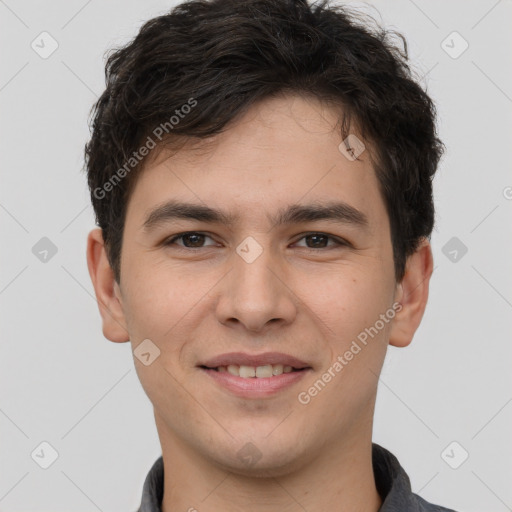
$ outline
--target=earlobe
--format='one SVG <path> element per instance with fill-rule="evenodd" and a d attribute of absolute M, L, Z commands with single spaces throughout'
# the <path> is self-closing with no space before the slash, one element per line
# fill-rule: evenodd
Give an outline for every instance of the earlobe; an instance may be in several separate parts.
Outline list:
<path fill-rule="evenodd" d="M 401 282 L 397 287 L 397 293 L 394 300 L 402 305 L 401 310 L 397 313 L 392 323 L 389 340 L 389 344 L 398 347 L 404 347 L 410 344 L 416 331 L 420 324 L 428 301 L 429 285 L 433 269 L 433 258 L 430 244 L 427 239 L 423 239 L 416 251 L 407 260 L 405 274 Z"/>
<path fill-rule="evenodd" d="M 126 323 L 122 306 L 119 287 L 114 278 L 114 274 L 108 260 L 104 244 L 101 228 L 96 228 L 89 233 L 87 243 L 87 261 L 89 272 L 94 288 L 103 325 L 103 333 L 106 338 L 114 342 L 125 342 L 129 341 L 129 334 L 126 328 Z"/>

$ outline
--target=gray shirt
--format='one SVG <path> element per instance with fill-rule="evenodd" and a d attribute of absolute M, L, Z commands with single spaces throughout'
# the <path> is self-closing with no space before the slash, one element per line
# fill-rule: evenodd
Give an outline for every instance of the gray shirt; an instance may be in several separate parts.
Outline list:
<path fill-rule="evenodd" d="M 378 512 L 457 512 L 452 509 L 445 508 L 428 502 L 412 492 L 409 478 L 395 456 L 383 447 L 373 443 L 372 452 L 373 466 L 377 490 L 382 498 L 383 502 Z M 159 457 L 153 465 L 146 478 L 144 484 L 141 504 L 137 512 L 161 512 L 161 504 L 163 496 L 164 476 L 163 458 Z"/>

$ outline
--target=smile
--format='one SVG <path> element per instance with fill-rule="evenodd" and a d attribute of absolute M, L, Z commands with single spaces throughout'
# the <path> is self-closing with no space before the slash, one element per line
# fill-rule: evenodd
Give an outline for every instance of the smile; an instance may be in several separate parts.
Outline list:
<path fill-rule="evenodd" d="M 313 370 L 309 368 L 295 369 L 289 365 L 285 366 L 276 364 L 255 367 L 232 365 L 210 368 L 203 366 L 198 367 L 202 373 L 203 373 L 224 391 L 228 391 L 232 395 L 246 399 L 259 399 L 273 396 L 297 383 Z"/>
<path fill-rule="evenodd" d="M 244 378 L 267 378 L 280 375 L 284 373 L 303 370 L 296 369 L 289 365 L 277 364 L 272 365 L 268 364 L 266 365 L 258 366 L 236 365 L 220 366 L 216 368 L 209 368 L 221 372 L 227 372 L 232 375 Z"/>

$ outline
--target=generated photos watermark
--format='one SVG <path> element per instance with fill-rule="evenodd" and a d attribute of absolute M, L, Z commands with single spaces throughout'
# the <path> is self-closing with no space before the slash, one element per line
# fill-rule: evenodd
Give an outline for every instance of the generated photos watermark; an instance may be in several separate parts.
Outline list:
<path fill-rule="evenodd" d="M 381 314 L 379 318 L 371 327 L 367 327 L 357 335 L 357 340 L 353 340 L 349 348 L 345 351 L 343 355 L 338 355 L 335 361 L 308 390 L 298 393 L 298 402 L 306 406 L 321 391 L 322 391 L 329 382 L 345 368 L 354 357 L 361 352 L 364 347 L 368 344 L 368 337 L 374 338 L 402 309 L 402 304 L 395 302 L 385 313 Z"/>
<path fill-rule="evenodd" d="M 105 198 L 107 193 L 112 191 L 121 181 L 124 178 L 141 162 L 143 158 L 147 156 L 157 145 L 162 140 L 165 135 L 170 133 L 191 110 L 198 104 L 197 100 L 193 98 L 189 98 L 187 103 L 183 104 L 180 108 L 175 110 L 175 114 L 170 117 L 168 121 L 159 124 L 152 132 L 153 136 L 149 135 L 144 143 L 138 150 L 133 152 L 131 157 L 104 183 L 102 187 L 98 187 L 94 189 L 93 194 L 95 198 L 100 200 Z"/>

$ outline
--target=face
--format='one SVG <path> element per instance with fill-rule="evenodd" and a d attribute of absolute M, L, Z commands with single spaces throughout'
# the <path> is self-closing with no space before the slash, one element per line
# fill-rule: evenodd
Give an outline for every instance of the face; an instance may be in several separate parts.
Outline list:
<path fill-rule="evenodd" d="M 148 366 L 134 358 L 141 384 L 153 404 L 160 438 L 177 443 L 231 471 L 250 472 L 244 454 L 257 461 L 258 469 L 274 470 L 297 467 L 340 442 L 349 443 L 370 432 L 377 383 L 392 328 L 400 314 L 393 304 L 402 297 L 395 281 L 389 221 L 367 150 L 352 162 L 338 148 L 342 141 L 334 111 L 316 100 L 284 95 L 258 104 L 222 134 L 211 139 L 207 150 L 185 147 L 176 152 L 163 153 L 142 171 L 128 204 L 121 259 L 121 283 L 113 285 L 119 320 L 125 327 L 134 351 L 143 340 L 161 352 Z M 104 334 L 114 341 L 126 341 L 114 333 L 113 322 L 104 322 Z M 261 377 L 251 377 L 254 366 Z"/>

